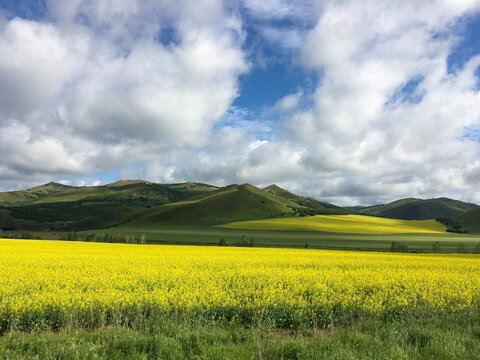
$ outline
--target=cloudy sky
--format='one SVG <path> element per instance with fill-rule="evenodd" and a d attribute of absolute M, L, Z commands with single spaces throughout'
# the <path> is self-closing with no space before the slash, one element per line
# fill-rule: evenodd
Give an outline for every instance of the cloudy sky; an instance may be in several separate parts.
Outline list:
<path fill-rule="evenodd" d="M 343 205 L 380 203 L 408 196 L 426 198 L 444 196 L 480 203 L 480 0 L 300 0 L 296 1 L 276 0 L 0 0 L 0 190 L 5 191 L 38 185 L 52 180 L 74 185 L 102 184 L 122 179 L 141 179 L 165 183 L 192 181 L 221 185 L 247 182 L 259 186 L 276 183 L 292 191 Z"/>

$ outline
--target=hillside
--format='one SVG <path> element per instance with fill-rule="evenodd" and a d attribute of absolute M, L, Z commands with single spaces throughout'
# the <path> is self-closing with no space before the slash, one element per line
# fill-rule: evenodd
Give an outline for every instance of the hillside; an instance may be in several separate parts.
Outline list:
<path fill-rule="evenodd" d="M 0 206 L 23 205 L 27 204 L 31 204 L 42 199 L 43 198 L 67 191 L 74 188 L 69 186 L 57 183 L 51 182 L 50 183 L 35 187 L 30 189 L 24 190 L 5 192 L 0 192 Z"/>
<path fill-rule="evenodd" d="M 44 185 L 25 190 L 0 193 L 0 206 L 15 206 L 39 204 L 82 201 L 89 201 L 104 202 L 109 201 L 136 202 L 140 204 L 147 202 L 155 204 L 160 204 L 178 201 L 192 195 L 217 190 L 217 187 L 204 184 L 193 183 L 175 184 L 158 184 L 140 180 L 121 180 L 114 183 L 100 186 L 86 186 L 78 187 L 68 186 L 52 182 Z"/>
<path fill-rule="evenodd" d="M 249 184 L 231 185 L 206 195 L 194 197 L 186 201 L 164 205 L 151 210 L 147 214 L 132 221 L 129 225 L 151 225 L 155 224 L 172 225 L 215 225 L 227 222 L 286 216 L 297 216 L 301 213 L 312 212 L 320 213 L 328 208 L 319 204 L 315 204 L 315 208 L 295 202 L 284 196 L 280 196 L 272 192 L 263 190 Z M 334 209 L 338 208 L 331 205 Z"/>
<path fill-rule="evenodd" d="M 296 208 L 294 205 L 294 209 L 297 215 L 303 216 L 319 214 L 332 215 L 343 215 L 352 213 L 352 211 L 336 206 L 326 202 L 322 202 L 312 198 L 308 198 L 297 195 L 290 192 L 274 184 L 273 184 L 263 189 L 263 190 L 270 194 L 283 198 L 298 205 Z"/>
<path fill-rule="evenodd" d="M 464 229 L 470 231 L 468 232 L 476 233 L 480 233 L 480 209 L 475 209 L 477 210 L 470 211 L 460 216 L 455 219 L 461 226 Z"/>
<path fill-rule="evenodd" d="M 479 206 L 474 204 L 462 202 L 462 201 L 445 198 L 429 199 L 425 200 L 412 198 L 406 198 L 383 205 L 378 205 L 369 207 L 357 208 L 357 212 L 362 214 L 376 216 L 408 220 L 420 220 L 442 218 L 455 218 L 468 212 L 479 208 Z"/>
<path fill-rule="evenodd" d="M 200 183 L 157 184 L 139 180 L 122 180 L 111 184 L 101 186 L 79 187 L 60 186 L 56 191 L 44 191 L 41 196 L 30 198 L 27 203 L 16 202 L 13 206 L 11 202 L 4 202 L 4 222 L 6 228 L 46 228 L 70 230 L 82 230 L 103 228 L 121 225 L 138 226 L 215 225 L 235 221 L 262 219 L 276 217 L 305 216 L 319 214 L 347 214 L 349 211 L 327 203 L 293 194 L 275 185 L 262 189 L 248 184 L 227 186 L 222 188 Z M 31 193 L 32 189 L 23 192 Z M 51 183 L 50 187 L 55 188 Z"/>
<path fill-rule="evenodd" d="M 18 219 L 12 216 L 9 210 L 2 208 L 0 208 L 0 229 L 5 230 L 24 229 L 28 229 L 32 226 L 25 221 L 20 219 Z"/>
<path fill-rule="evenodd" d="M 11 229 L 37 228 L 68 229 L 75 228 L 75 224 L 79 223 L 79 228 L 90 228 L 94 225 L 104 227 L 122 221 L 130 220 L 130 214 L 125 220 L 123 214 L 140 213 L 144 210 L 160 205 L 179 201 L 197 195 L 205 194 L 218 189 L 217 187 L 196 183 L 174 184 L 158 184 L 137 180 L 123 180 L 112 184 L 97 186 L 73 187 L 52 183 L 26 190 L 4 193 L 0 193 L 0 205 L 3 209 L 0 228 Z"/>
<path fill-rule="evenodd" d="M 316 215 L 338 215 L 359 214 L 408 220 L 417 220 L 441 218 L 454 218 L 480 208 L 479 206 L 445 198 L 425 200 L 409 198 L 382 205 L 346 209 L 324 202 L 294 194 L 274 184 L 262 189 L 249 184 L 218 187 L 206 184 L 190 182 L 173 184 L 159 184 L 141 180 L 121 180 L 114 183 L 100 186 L 90 186 L 76 187 L 59 184 L 53 182 L 26 190 L 0 193 L 0 229 L 28 229 L 83 230 L 98 229 L 124 225 L 133 227 L 172 226 L 211 226 L 234 222 L 278 218 L 298 218 Z M 463 217 L 464 228 L 473 229 L 476 225 L 477 215 L 473 214 Z"/>

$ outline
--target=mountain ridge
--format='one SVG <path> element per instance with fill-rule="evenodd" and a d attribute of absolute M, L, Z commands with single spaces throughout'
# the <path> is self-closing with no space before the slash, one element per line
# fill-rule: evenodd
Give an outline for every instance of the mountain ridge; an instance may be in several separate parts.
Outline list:
<path fill-rule="evenodd" d="M 162 184 L 141 180 L 120 180 L 109 184 L 94 186 L 72 186 L 51 182 L 28 189 L 0 193 L 0 229 L 19 228 L 46 228 L 76 230 L 94 229 L 129 224 L 141 226 L 161 225 L 165 226 L 188 225 L 211 226 L 234 221 L 254 220 L 281 217 L 299 217 L 315 215 L 334 215 L 361 214 L 407 220 L 417 220 L 441 218 L 456 218 L 465 215 L 458 224 L 464 223 L 466 228 L 473 229 L 477 218 L 476 214 L 465 216 L 469 212 L 480 209 L 478 205 L 443 197 L 434 199 L 404 198 L 385 204 L 344 208 L 312 198 L 295 194 L 275 184 L 260 188 L 250 184 L 232 184 L 222 187 L 202 183 L 190 182 L 167 184 Z"/>
<path fill-rule="evenodd" d="M 408 198 L 401 199 L 385 204 L 366 207 L 355 209 L 361 214 L 408 220 L 418 220 L 433 219 L 442 217 L 455 218 L 475 209 L 480 208 L 477 204 L 463 202 L 458 200 L 442 197 L 437 198 L 427 199 Z"/>

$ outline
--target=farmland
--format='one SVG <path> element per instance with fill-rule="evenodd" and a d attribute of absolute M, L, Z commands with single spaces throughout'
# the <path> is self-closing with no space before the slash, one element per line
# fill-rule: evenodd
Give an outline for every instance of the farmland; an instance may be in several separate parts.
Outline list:
<path fill-rule="evenodd" d="M 121 181 L 97 187 L 71 187 L 52 183 L 25 191 L 4 193 L 0 213 L 0 235 L 8 239 L 0 240 L 0 359 L 144 358 L 186 359 L 332 359 L 409 358 L 476 359 L 480 351 L 480 257 L 480 237 L 475 232 L 478 217 L 477 210 L 470 211 L 471 205 L 438 198 L 413 204 L 443 215 L 458 211 L 462 216 L 439 221 L 422 218 L 426 211 L 419 211 L 414 220 L 367 216 L 370 211 L 391 211 L 408 200 L 373 208 L 346 209 L 291 193 L 274 185 L 261 189 L 248 184 L 219 187 L 194 183 L 163 185 L 140 181 Z"/>
<path fill-rule="evenodd" d="M 433 220 L 401 220 L 359 215 L 317 215 L 315 216 L 296 218 L 281 218 L 238 222 L 230 223 L 222 226 L 227 228 L 246 229 L 273 230 L 288 230 L 335 232 L 363 234 L 427 233 L 445 233 L 445 226 Z"/>
<path fill-rule="evenodd" d="M 143 227 L 131 226 L 119 226 L 119 227 L 82 232 L 78 234 L 85 236 L 92 234 L 101 237 L 107 234 L 124 234 L 138 238 L 144 233 L 149 244 L 188 245 L 218 245 L 221 239 L 224 239 L 227 246 L 236 246 L 243 236 L 247 241 L 254 240 L 256 247 L 304 248 L 306 246 L 313 249 L 362 250 L 389 251 L 393 241 L 400 242 L 409 246 L 411 251 L 432 252 L 432 244 L 438 241 L 440 245 L 440 253 L 457 253 L 459 245 L 464 244 L 467 251 L 471 253 L 480 241 L 480 236 L 475 234 L 431 233 L 385 234 L 360 234 L 335 232 L 275 230 L 262 230 L 240 229 L 221 227 L 172 226 L 168 227 L 156 226 Z M 50 238 L 54 238 L 60 234 L 34 233 L 44 239 Z"/>
<path fill-rule="evenodd" d="M 71 328 L 102 328 L 106 326 L 140 328 L 151 319 L 196 321 L 208 327 L 218 323 L 222 326 L 305 330 L 357 324 L 362 321 L 393 321 L 419 318 L 440 321 L 449 315 L 461 319 L 466 313 L 476 317 L 480 304 L 480 257 L 475 255 L 428 255 L 343 252 L 299 249 L 263 249 L 183 246 L 160 246 L 24 240 L 0 240 L 2 271 L 0 278 L 1 299 L 0 306 L 2 332 L 56 330 Z"/>

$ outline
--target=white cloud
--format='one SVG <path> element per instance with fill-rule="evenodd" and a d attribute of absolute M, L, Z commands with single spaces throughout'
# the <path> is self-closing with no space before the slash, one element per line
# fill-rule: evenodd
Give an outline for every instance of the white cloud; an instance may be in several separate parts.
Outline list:
<path fill-rule="evenodd" d="M 462 169 L 476 160 L 480 154 L 479 143 L 462 141 L 461 136 L 465 128 L 480 123 L 480 98 L 475 86 L 477 80 L 474 73 L 479 61 L 475 57 L 454 75 L 447 72 L 447 58 L 457 38 L 449 30 L 467 11 L 479 6 L 479 2 L 460 3 L 456 5 L 450 2 L 367 2 L 344 1 L 328 3 L 316 26 L 307 37 L 302 54 L 304 63 L 311 68 L 322 72 L 323 78 L 312 98 L 315 106 L 309 111 L 303 110 L 291 116 L 284 125 L 307 150 L 303 159 L 304 165 L 323 179 L 313 185 L 317 194 L 334 200 L 348 202 L 344 195 L 374 197 L 390 200 L 402 196 L 433 196 L 452 193 L 456 190 L 467 191 L 469 188 L 461 177 Z M 411 80 L 419 77 L 423 79 L 419 85 L 420 101 L 389 104 L 390 98 Z M 330 182 L 336 179 L 331 186 L 325 184 L 323 178 L 324 173 Z"/>
<path fill-rule="evenodd" d="M 77 174 L 108 170 L 157 157 L 168 150 L 189 146 L 200 147 L 207 140 L 215 122 L 227 111 L 238 91 L 237 77 L 249 69 L 242 48 L 244 37 L 240 23 L 235 14 L 224 9 L 221 1 L 205 0 L 201 4 L 188 1 L 76 1 L 66 4 L 62 1 L 49 0 L 48 4 L 52 21 L 29 21 L 17 18 L 4 20 L 0 29 L 0 144 L 3 153 L 11 156 L 0 158 L 0 165 L 7 168 L 20 176 L 28 174 L 33 182 L 47 174 L 64 177 Z M 168 42 L 159 42 L 157 36 L 164 29 L 173 29 L 175 38 Z"/>
<path fill-rule="evenodd" d="M 247 10 L 250 15 L 267 20 L 275 20 L 289 18 L 297 19 L 302 21 L 315 20 L 316 15 L 323 4 L 319 1 L 305 0 L 298 2 L 294 2 L 286 0 L 273 0 L 267 1 L 245 0 L 242 2 L 242 6 Z"/>
<path fill-rule="evenodd" d="M 0 42 L 0 92 L 0 116 L 5 117 L 18 115 L 23 116 L 54 101 L 65 89 L 74 76 L 76 71 L 83 61 L 89 41 L 80 34 L 73 36 L 64 36 L 52 25 L 14 18 L 5 26 L 1 29 Z"/>
<path fill-rule="evenodd" d="M 221 1 L 134 1 L 88 0 L 66 3 L 50 0 L 49 6 L 54 23 L 4 19 L 0 29 L 0 52 L 8 55 L 0 59 L 0 94 L 9 95 L 0 97 L 0 149 L 12 156 L 0 159 L 4 188 L 9 187 L 13 179 L 28 175 L 35 179 L 55 176 L 63 178 L 102 171 L 119 169 L 131 178 L 138 177 L 161 182 L 198 181 L 222 185 L 245 182 L 263 185 L 275 182 L 296 192 L 343 204 L 384 202 L 402 197 L 460 196 L 463 200 L 478 201 L 480 144 L 465 137 L 465 129 L 480 127 L 480 96 L 476 73 L 480 60 L 477 56 L 451 74 L 448 70 L 447 60 L 462 35 L 458 32 L 465 17 L 479 11 L 480 1 L 365 1 L 343 0 L 294 3 L 280 0 L 232 2 L 227 5 Z M 231 106 L 238 93 L 238 76 L 249 70 L 246 56 L 244 22 L 251 19 L 265 41 L 288 50 L 297 63 L 320 75 L 315 91 L 295 89 L 252 122 L 253 111 Z M 142 163 L 140 170 L 127 167 L 134 163 Z"/>

